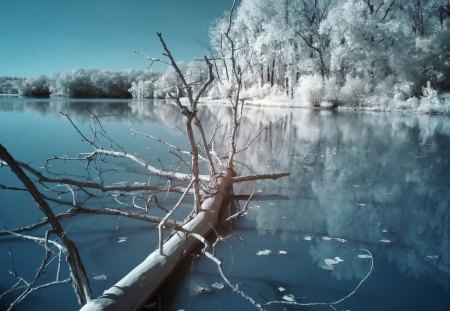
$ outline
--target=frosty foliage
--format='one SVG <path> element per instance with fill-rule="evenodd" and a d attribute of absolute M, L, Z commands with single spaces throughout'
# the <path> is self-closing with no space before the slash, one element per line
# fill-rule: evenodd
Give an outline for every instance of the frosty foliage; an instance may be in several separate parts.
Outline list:
<path fill-rule="evenodd" d="M 420 111 L 432 112 L 438 108 L 436 99 L 429 101 L 429 94 L 421 94 L 428 82 L 438 93 L 450 89 L 450 5 L 447 0 L 412 1 L 354 0 L 333 1 L 329 0 L 308 1 L 296 0 L 277 0 L 271 1 L 243 0 L 234 15 L 230 34 L 236 47 L 236 62 L 242 70 L 243 92 L 248 98 L 273 98 L 279 95 L 280 100 L 292 99 L 296 104 L 306 106 L 340 105 L 352 107 L 377 107 L 385 110 L 403 108 L 420 100 Z M 216 62 L 218 76 L 209 96 L 227 98 L 227 92 L 219 92 L 233 82 L 230 59 L 223 57 L 230 54 L 230 47 L 224 34 L 228 25 L 228 13 L 223 16 L 210 29 L 211 44 L 216 56 L 224 58 Z"/>
<path fill-rule="evenodd" d="M 313 75 L 305 75 L 300 78 L 299 84 L 295 94 L 298 96 L 301 96 L 303 104 L 306 106 L 318 106 L 322 98 L 323 90 L 324 86 L 323 80 L 318 73 Z"/>
<path fill-rule="evenodd" d="M 157 78 L 159 74 L 152 72 L 132 71 L 134 70 L 122 71 L 113 71 L 93 69 L 89 70 L 83 69 L 79 69 L 68 72 L 63 72 L 56 75 L 52 80 L 50 88 L 52 95 L 61 96 L 68 96 L 80 98 L 100 98 L 104 97 L 115 98 L 147 97 L 146 94 L 152 94 L 151 85 Z"/>
<path fill-rule="evenodd" d="M 48 97 L 50 94 L 50 88 L 49 86 L 50 82 L 48 78 L 44 76 L 40 76 L 35 78 L 28 78 L 24 80 L 19 82 L 17 85 L 19 95 L 33 97 Z"/>
<path fill-rule="evenodd" d="M 314 1 L 294 0 L 242 0 L 234 12 L 228 35 L 233 40 L 234 50 L 226 35 L 229 24 L 229 11 L 214 22 L 210 29 L 210 44 L 215 80 L 206 92 L 209 99 L 221 99 L 230 98 L 236 90 L 236 80 L 230 55 L 234 52 L 236 65 L 242 77 L 242 98 L 248 99 L 277 101 L 291 105 L 333 107 L 338 106 L 382 110 L 411 110 L 423 112 L 448 112 L 448 100 L 439 99 L 438 94 L 450 90 L 450 2 L 446 0 L 397 0 L 393 1 L 377 0 L 318 0 Z M 162 73 L 133 71 L 76 70 L 58 74 L 52 79 L 41 77 L 19 81 L 18 92 L 23 95 L 32 96 L 64 95 L 75 97 L 106 97 L 167 98 L 169 93 L 184 92 L 176 74 L 170 67 Z M 206 80 L 208 72 L 204 61 L 194 61 L 179 64 L 180 68 L 195 92 Z M 3 89 L 16 92 L 6 85 Z"/>

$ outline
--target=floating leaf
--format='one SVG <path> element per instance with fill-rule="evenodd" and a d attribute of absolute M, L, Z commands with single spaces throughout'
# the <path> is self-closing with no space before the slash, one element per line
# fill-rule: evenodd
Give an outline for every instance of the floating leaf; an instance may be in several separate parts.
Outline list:
<path fill-rule="evenodd" d="M 281 250 L 277 253 L 280 255 L 286 255 L 287 253 L 287 251 L 283 250 Z"/>
<path fill-rule="evenodd" d="M 365 254 L 360 254 L 359 253 L 358 258 L 365 259 L 370 259 L 373 257 L 371 255 Z"/>
<path fill-rule="evenodd" d="M 220 282 L 221 283 L 217 282 L 215 283 L 214 283 L 210 286 L 217 289 L 222 289 L 224 288 L 224 284 Z"/>
<path fill-rule="evenodd" d="M 118 237 L 117 243 L 122 243 L 127 241 L 128 237 Z"/>
<path fill-rule="evenodd" d="M 290 302 L 294 302 L 296 301 L 294 296 L 292 294 L 288 294 L 286 295 L 285 295 L 281 298 L 284 300 Z"/>
<path fill-rule="evenodd" d="M 271 254 L 271 250 L 265 249 L 267 250 L 261 250 L 256 252 L 256 255 L 261 256 L 266 256 Z"/>
<path fill-rule="evenodd" d="M 385 243 L 391 243 L 391 241 L 387 239 L 381 239 L 380 242 Z"/>
<path fill-rule="evenodd" d="M 343 243 L 347 242 L 347 240 L 342 238 L 332 237 L 327 236 L 323 236 L 322 239 L 322 240 L 327 241 L 333 240 Z"/>
<path fill-rule="evenodd" d="M 347 240 L 342 238 L 332 238 L 335 240 L 339 242 L 343 243 L 347 242 Z"/>
<path fill-rule="evenodd" d="M 278 287 L 278 289 L 280 292 L 284 292 L 286 289 L 282 287 Z"/>
<path fill-rule="evenodd" d="M 430 259 L 438 259 L 439 257 L 439 255 L 427 255 L 426 257 Z"/>
<path fill-rule="evenodd" d="M 334 266 L 332 265 L 325 265 L 320 267 L 323 269 L 326 270 L 334 270 Z"/>
<path fill-rule="evenodd" d="M 337 261 L 336 263 L 333 259 L 329 259 L 328 258 L 324 259 L 325 264 L 328 265 L 333 265 L 337 263 Z"/>
<path fill-rule="evenodd" d="M 325 260 L 324 258 L 324 263 L 327 265 L 335 265 L 342 261 L 343 260 L 339 260 L 326 258 Z M 338 258 L 337 256 L 336 258 Z"/>
<path fill-rule="evenodd" d="M 304 240 L 311 241 L 312 239 L 312 237 L 308 235 L 306 235 L 305 237 L 304 235 Z"/>
<path fill-rule="evenodd" d="M 93 278 L 94 280 L 101 281 L 107 280 L 107 276 L 103 274 L 104 275 L 95 275 Z"/>

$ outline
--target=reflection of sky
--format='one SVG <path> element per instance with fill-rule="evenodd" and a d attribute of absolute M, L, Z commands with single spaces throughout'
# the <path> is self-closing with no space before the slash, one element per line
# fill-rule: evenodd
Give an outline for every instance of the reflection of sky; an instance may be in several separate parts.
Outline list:
<path fill-rule="evenodd" d="M 285 200 L 270 199 L 252 202 L 248 217 L 240 221 L 238 235 L 244 239 L 236 243 L 225 243 L 225 248 L 219 248 L 219 255 L 228 261 L 226 266 L 235 279 L 250 282 L 268 296 L 277 292 L 276 285 L 288 287 L 297 294 L 319 299 L 324 295 L 332 299 L 343 296 L 367 273 L 369 261 L 357 258 L 361 248 L 371 249 L 375 259 L 375 272 L 355 301 L 370 302 L 376 295 L 388 295 L 377 299 L 391 299 L 396 289 L 386 286 L 386 282 L 397 282 L 413 293 L 421 291 L 433 299 L 432 291 L 445 292 L 450 272 L 450 243 L 449 209 L 450 195 L 445 187 L 450 182 L 450 124 L 448 117 L 346 112 L 327 112 L 304 110 L 261 109 L 254 107 L 248 109 L 248 119 L 243 120 L 238 142 L 238 146 L 244 146 L 260 127 L 282 118 L 279 123 L 261 134 L 249 150 L 238 157 L 245 165 L 237 169 L 254 171 L 291 170 L 292 176 L 272 182 L 249 183 L 238 186 L 238 192 L 250 193 L 254 188 L 273 194 L 285 195 Z M 99 113 L 115 115 L 107 125 L 116 133 L 130 125 L 156 132 L 167 133 L 165 128 L 183 125 L 174 105 L 157 102 L 120 101 L 107 105 L 99 105 L 92 102 L 83 104 L 64 100 L 63 103 L 15 105 L 0 105 L 3 114 L 10 116 L 0 125 L 14 130 L 14 123 L 21 124 L 24 113 L 40 113 L 44 118 L 35 118 L 45 132 L 44 122 L 50 122 L 60 133 L 44 132 L 55 139 L 63 133 L 71 132 L 71 141 L 77 137 L 73 132 L 61 130 L 68 124 L 57 113 L 60 109 L 70 114 L 80 124 L 88 124 L 89 110 Z M 200 113 L 209 128 L 218 121 L 223 123 L 229 112 L 220 105 L 201 109 Z M 191 270 L 197 271 L 190 283 L 211 284 L 219 280 L 215 268 L 202 265 Z M 344 260 L 331 271 L 321 269 L 325 259 L 338 256 Z M 224 300 L 225 295 L 201 299 L 210 304 Z M 275 253 L 268 257 L 256 256 L 256 251 L 270 249 Z M 196 304 L 188 290 L 179 307 L 186 307 L 186 300 Z M 216 146 L 220 144 L 226 125 L 218 130 Z M 167 137 L 171 143 L 181 143 L 180 134 Z M 4 131 L 0 135 L 1 141 L 14 139 Z M 71 145 L 63 140 L 56 147 L 64 149 Z M 280 250 L 287 250 L 287 256 L 275 255 Z M 28 133 L 33 129 L 26 127 L 20 135 Z M 143 152 L 136 144 L 136 152 Z M 397 301 L 407 297 L 398 295 Z M 241 306 L 239 301 L 232 306 Z"/>

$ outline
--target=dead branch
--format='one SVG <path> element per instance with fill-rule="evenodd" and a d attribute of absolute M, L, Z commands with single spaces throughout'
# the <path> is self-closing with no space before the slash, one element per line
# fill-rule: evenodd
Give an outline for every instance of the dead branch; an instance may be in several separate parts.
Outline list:
<path fill-rule="evenodd" d="M 230 142 L 228 160 L 228 166 L 233 167 L 234 156 L 236 155 L 236 138 L 239 126 L 238 113 L 239 102 L 240 98 L 240 94 L 242 87 L 242 72 L 239 66 L 237 65 L 235 51 L 236 51 L 235 46 L 234 40 L 230 37 L 230 32 L 233 22 L 233 15 L 236 5 L 236 0 L 233 0 L 233 4 L 229 14 L 229 21 L 227 30 L 225 35 L 230 45 L 230 54 L 232 66 L 232 71 L 235 79 L 236 87 L 234 98 L 232 98 L 231 103 L 233 113 L 232 116 L 232 127 L 230 135 Z M 243 107 L 244 102 L 242 102 Z"/>
<path fill-rule="evenodd" d="M 93 209 L 84 207 L 77 205 L 71 209 L 66 212 L 55 215 L 55 217 L 59 220 L 70 218 L 79 215 L 83 214 L 96 215 L 104 215 L 124 217 L 143 221 L 152 223 L 157 224 L 161 223 L 162 218 L 154 216 L 123 211 L 121 210 L 109 208 L 105 209 Z M 46 225 L 51 222 L 46 218 L 43 219 L 28 226 L 7 230 L 0 230 L 0 236 L 15 235 L 23 238 L 23 236 L 19 235 L 20 233 L 33 231 Z M 167 227 L 174 229 L 178 226 L 182 225 L 182 223 L 174 220 L 167 219 L 165 222 Z M 38 241 L 42 241 L 38 238 L 34 238 Z M 66 202 L 68 205 L 72 204 Z"/>
<path fill-rule="evenodd" d="M 251 305 L 260 310 L 266 310 L 262 307 L 275 304 L 291 305 L 300 306 L 329 306 L 335 310 L 334 306 L 344 301 L 349 298 L 356 293 L 356 292 L 363 284 L 368 278 L 371 274 L 373 269 L 374 263 L 373 257 L 370 251 L 366 249 L 360 249 L 366 252 L 371 260 L 370 268 L 367 274 L 364 276 L 353 290 L 343 297 L 337 300 L 330 302 L 321 302 L 301 303 L 294 301 L 289 301 L 285 300 L 279 301 L 270 301 L 263 303 L 259 303 L 253 298 L 240 289 L 237 284 L 233 284 L 230 280 L 225 274 L 223 270 L 224 265 L 222 261 L 214 255 L 214 250 L 215 244 L 219 241 L 224 239 L 219 236 L 214 244 L 210 244 L 207 240 L 200 236 L 191 234 L 196 238 L 203 243 L 204 247 L 202 251 L 206 257 L 213 261 L 217 266 L 220 275 L 227 285 L 235 292 L 245 299 L 249 301 Z M 212 252 L 207 251 L 212 247 Z"/>
<path fill-rule="evenodd" d="M 275 304 L 291 305 L 302 306 L 318 306 L 323 305 L 332 307 L 346 300 L 356 293 L 357 290 L 359 289 L 372 273 L 374 264 L 374 260 L 372 254 L 369 250 L 365 249 L 360 249 L 363 251 L 367 253 L 371 261 L 370 268 L 366 275 L 364 276 L 353 290 L 343 297 L 337 300 L 330 302 L 317 302 L 305 303 L 301 303 L 294 301 L 270 301 L 263 304 L 261 305 L 265 306 Z"/>
<path fill-rule="evenodd" d="M 201 203 L 200 190 L 199 161 L 199 152 L 192 126 L 193 119 L 195 120 L 195 124 L 200 131 L 206 156 L 210 168 L 210 172 L 213 176 L 215 172 L 214 164 L 207 145 L 205 135 L 200 120 L 196 117 L 197 109 L 197 105 L 201 95 L 212 82 L 214 78 L 212 71 L 212 65 L 206 57 L 204 58 L 209 70 L 209 78 L 202 86 L 195 97 L 194 96 L 191 85 L 187 82 L 185 77 L 178 66 L 172 54 L 168 48 L 163 38 L 161 33 L 157 33 L 157 35 L 165 52 L 164 55 L 169 58 L 172 67 L 186 90 L 190 106 L 190 109 L 187 107 L 181 104 L 180 97 L 180 93 L 178 92 L 177 96 L 173 96 L 169 91 L 169 96 L 177 103 L 180 108 L 181 112 L 186 118 L 186 129 L 191 149 L 192 157 L 192 169 L 194 184 L 193 186 L 194 190 L 194 202 L 195 210 L 199 212 Z"/>
<path fill-rule="evenodd" d="M 274 122 L 269 122 L 271 123 L 261 128 L 253 138 L 242 148 L 236 151 L 236 153 L 239 153 L 248 149 L 255 140 L 259 137 L 262 132 L 270 128 L 284 119 L 285 118 L 281 118 Z"/>
<path fill-rule="evenodd" d="M 188 181 L 192 178 L 190 174 L 186 174 L 175 172 L 166 171 L 162 169 L 159 169 L 151 165 L 144 160 L 132 154 L 130 154 L 124 151 L 120 151 L 113 148 L 113 144 L 114 144 L 120 147 L 121 146 L 114 142 L 105 131 L 102 132 L 103 136 L 108 140 L 110 144 L 111 150 L 107 150 L 103 148 L 96 143 L 96 136 L 94 133 L 94 138 L 91 140 L 87 138 L 67 114 L 59 112 L 68 119 L 72 126 L 82 138 L 82 141 L 93 147 L 93 152 L 84 155 L 86 156 L 83 159 L 90 161 L 97 155 L 105 155 L 115 157 L 119 157 L 123 158 L 128 159 L 138 164 L 143 167 L 150 172 L 156 175 L 167 178 L 174 179 L 184 180 Z M 100 125 L 102 129 L 103 129 L 98 117 L 93 115 L 92 119 L 95 119 Z M 208 176 L 202 176 L 198 178 L 208 179 Z M 58 157 L 55 157 L 51 159 L 58 159 Z"/>
<path fill-rule="evenodd" d="M 165 141 L 160 138 L 156 137 L 152 135 L 135 130 L 133 128 L 129 127 L 129 130 L 134 134 L 140 135 L 154 140 L 174 150 L 180 154 L 185 154 L 191 156 L 191 152 L 184 150 L 180 149 L 180 148 Z"/>
<path fill-rule="evenodd" d="M 84 304 L 91 299 L 91 292 L 88 279 L 86 274 L 78 252 L 73 242 L 69 239 L 52 210 L 31 180 L 29 178 L 24 172 L 16 161 L 0 143 L 0 156 L 9 166 L 12 171 L 20 180 L 28 190 L 40 209 L 47 217 L 55 233 L 61 240 L 65 246 L 67 251 L 67 258 L 70 268 L 72 281 L 78 296 L 80 304 Z"/>
<path fill-rule="evenodd" d="M 230 216 L 226 218 L 226 221 L 228 221 L 236 218 L 243 214 L 247 211 L 248 207 L 249 204 L 256 192 L 256 190 L 254 190 L 247 200 L 244 206 L 241 210 Z"/>
<path fill-rule="evenodd" d="M 155 58 L 151 57 L 145 55 L 139 51 L 135 50 L 134 52 L 139 55 L 142 56 L 142 57 L 147 59 L 151 62 L 149 66 L 147 67 L 150 68 L 153 64 L 155 62 L 160 62 L 165 64 L 170 65 L 170 63 L 168 63 L 159 58 Z"/>
<path fill-rule="evenodd" d="M 230 193 L 232 171 L 227 170 L 218 176 L 214 177 L 213 182 L 216 192 L 203 201 L 201 210 L 181 227 L 176 228 L 177 234 L 173 234 L 164 244 L 164 255 L 161 255 L 159 249 L 156 250 L 151 254 L 140 264 L 114 285 L 110 288 L 104 291 L 103 295 L 91 301 L 82 308 L 83 311 L 104 310 L 133 310 L 139 308 L 147 301 L 148 297 L 153 295 L 165 279 L 179 263 L 192 249 L 198 245 L 198 240 L 193 236 L 194 234 L 202 237 L 206 236 L 217 223 L 220 209 L 225 204 Z"/>
<path fill-rule="evenodd" d="M 170 187 L 168 188 L 164 186 L 155 186 L 142 183 L 135 183 L 131 185 L 104 185 L 90 181 L 79 181 L 67 178 L 51 178 L 44 175 L 39 172 L 27 164 L 22 162 L 17 163 L 24 169 L 35 176 L 40 183 L 51 183 L 66 184 L 79 187 L 80 188 L 90 188 L 99 190 L 103 192 L 119 191 L 124 192 L 145 191 L 149 191 L 166 192 L 166 191 L 182 193 L 185 191 L 185 188 L 177 186 Z"/>
<path fill-rule="evenodd" d="M 280 173 L 268 173 L 262 174 L 248 175 L 233 177 L 233 183 L 237 183 L 247 181 L 261 180 L 265 180 L 270 179 L 275 180 L 279 178 L 289 176 L 291 172 L 282 172 Z"/>
<path fill-rule="evenodd" d="M 192 176 L 188 174 L 166 171 L 162 169 L 159 169 L 149 164 L 145 161 L 138 157 L 132 154 L 124 152 L 109 150 L 99 149 L 95 149 L 95 154 L 101 154 L 110 156 L 115 157 L 120 157 L 129 159 L 145 168 L 145 169 L 158 176 L 167 178 L 172 179 L 176 179 L 180 180 L 187 181 L 191 180 Z M 206 175 L 197 175 L 202 179 L 208 181 L 210 177 Z"/>
<path fill-rule="evenodd" d="M 175 205 L 166 215 L 160 222 L 158 225 L 159 237 L 159 249 L 160 255 L 163 255 L 163 229 L 167 222 L 169 218 L 175 211 L 180 205 L 183 200 L 191 187 L 192 187 L 194 180 L 192 179 L 186 190 Z"/>

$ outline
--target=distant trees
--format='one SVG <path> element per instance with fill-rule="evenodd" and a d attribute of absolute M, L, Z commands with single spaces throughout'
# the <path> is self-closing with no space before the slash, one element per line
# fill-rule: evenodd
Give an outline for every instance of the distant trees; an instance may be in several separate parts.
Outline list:
<path fill-rule="evenodd" d="M 210 30 L 210 55 L 216 79 L 206 92 L 210 98 L 228 98 L 233 94 L 236 77 L 232 69 L 235 64 L 241 81 L 243 97 L 265 97 L 273 95 L 302 99 L 304 104 L 317 105 L 334 105 L 340 102 L 350 105 L 380 101 L 376 97 L 383 93 L 386 99 L 398 99 L 419 98 L 428 81 L 432 88 L 442 91 L 450 89 L 450 0 L 337 0 L 276 0 L 270 1 L 242 0 L 231 20 L 227 14 L 215 21 Z M 21 83 L 20 94 L 28 96 L 48 96 L 49 92 L 53 95 L 64 95 L 74 97 L 167 98 L 170 92 L 185 95 L 185 90 L 177 74 L 171 67 L 163 72 L 85 70 L 81 69 L 58 74 L 52 79 L 42 77 L 26 80 Z M 207 80 L 207 69 L 202 61 L 194 60 L 188 63 L 180 63 L 180 71 L 192 81 L 192 87 L 195 91 Z M 234 39 L 232 47 L 226 33 Z M 229 56 L 233 49 L 234 63 Z"/>
<path fill-rule="evenodd" d="M 121 71 L 89 70 L 80 69 L 69 72 L 58 73 L 53 80 L 51 90 L 53 95 L 64 95 L 81 98 L 91 97 L 96 98 L 108 97 L 117 98 L 130 98 L 132 95 L 129 90 L 132 86 L 133 82 L 145 76 L 142 72 L 132 71 Z"/>
<path fill-rule="evenodd" d="M 9 77 L 0 77 L 0 94 L 18 94 L 18 85 L 24 80 L 23 78 Z"/>
<path fill-rule="evenodd" d="M 44 76 L 40 76 L 35 78 L 28 78 L 18 83 L 17 88 L 18 86 L 18 91 L 19 95 L 33 97 L 47 97 L 51 95 L 50 89 L 50 85 L 49 87 L 50 82 L 48 78 Z"/>
<path fill-rule="evenodd" d="M 331 99 L 343 101 L 355 94 L 363 93 L 367 96 L 387 91 L 392 98 L 395 92 L 403 92 L 404 97 L 419 96 L 429 80 L 432 87 L 442 90 L 449 88 L 450 64 L 448 60 L 449 50 L 449 0 L 412 1 L 402 0 L 316 0 L 312 1 L 292 0 L 259 1 L 255 0 L 242 0 L 234 18 L 231 32 L 236 39 L 236 60 L 241 68 L 244 89 L 257 86 L 262 92 L 266 89 L 265 85 L 283 90 L 288 95 L 295 96 L 297 87 L 301 86 L 297 93 L 305 92 L 305 85 L 317 86 L 322 89 L 310 90 L 312 92 L 325 94 L 312 104 Z M 225 27 L 227 23 L 227 15 L 215 22 L 210 31 L 211 45 L 215 52 L 217 70 L 220 74 L 219 88 L 225 88 L 229 76 L 230 60 L 223 57 L 230 48 L 225 39 Z M 310 83 L 305 81 L 314 81 L 317 74 L 321 77 L 322 83 Z"/>

